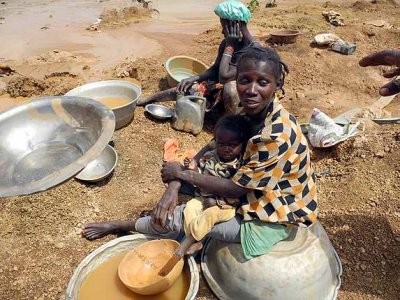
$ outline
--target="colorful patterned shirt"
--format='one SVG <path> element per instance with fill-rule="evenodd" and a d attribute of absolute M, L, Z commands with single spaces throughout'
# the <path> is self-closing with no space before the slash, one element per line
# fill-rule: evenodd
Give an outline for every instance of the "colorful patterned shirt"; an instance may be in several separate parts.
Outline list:
<path fill-rule="evenodd" d="M 284 109 L 276 98 L 269 106 L 268 113 L 263 127 L 258 134 L 252 137 L 247 144 L 241 166 L 232 179 L 235 184 L 251 190 L 240 198 L 241 206 L 238 212 L 244 216 L 244 221 L 258 219 L 262 221 L 303 226 L 309 226 L 315 221 L 318 213 L 315 180 L 315 176 L 311 164 L 307 142 L 294 116 Z"/>
<path fill-rule="evenodd" d="M 203 174 L 229 179 L 233 177 L 240 165 L 241 159 L 242 158 L 238 157 L 233 160 L 229 162 L 222 162 L 219 157 L 215 148 L 214 150 L 206 152 L 199 160 L 199 172 Z M 239 203 L 238 199 L 234 199 L 228 198 L 217 197 L 204 191 L 198 190 L 198 194 L 204 197 L 208 197 L 213 198 L 217 200 L 217 204 L 222 208 L 230 208 L 234 206 L 238 207 Z M 230 204 L 228 205 L 222 205 L 223 202 Z"/>

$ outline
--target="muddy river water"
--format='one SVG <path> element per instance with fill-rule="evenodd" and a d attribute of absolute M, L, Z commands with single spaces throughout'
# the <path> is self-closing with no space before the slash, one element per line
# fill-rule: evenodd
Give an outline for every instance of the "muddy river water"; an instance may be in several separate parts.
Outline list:
<path fill-rule="evenodd" d="M 85 30 L 89 25 L 95 22 L 102 12 L 114 8 L 119 9 L 130 5 L 137 1 L 131 0 L 77 0 L 73 1 L 61 0 L 46 1 L 42 0 L 14 0 L 0 6 L 0 38 L 1 42 L 0 53 L 0 60 L 15 60 L 24 58 L 31 55 L 37 55 L 52 49 L 59 49 L 65 51 L 93 54 L 104 67 L 110 66 L 129 55 L 148 57 L 161 52 L 162 46 L 156 39 L 151 38 L 152 33 L 173 33 L 196 34 L 210 27 L 213 23 L 218 24 L 218 20 L 212 10 L 219 0 L 153 0 L 152 7 L 157 9 L 159 13 L 154 13 L 151 19 L 117 29 L 98 32 Z"/>

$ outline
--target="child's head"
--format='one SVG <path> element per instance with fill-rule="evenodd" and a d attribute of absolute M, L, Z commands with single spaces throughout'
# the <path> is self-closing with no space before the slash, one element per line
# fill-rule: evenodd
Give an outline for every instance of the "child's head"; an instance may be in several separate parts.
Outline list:
<path fill-rule="evenodd" d="M 217 153 L 220 159 L 225 162 L 231 161 L 240 156 L 241 152 L 249 137 L 249 125 L 248 121 L 246 117 L 241 115 L 229 115 L 221 118 L 217 123 L 215 127 L 214 134 L 214 138 L 216 143 L 216 147 Z"/>
<path fill-rule="evenodd" d="M 268 48 L 262 48 L 250 47 L 240 58 L 237 67 L 237 87 L 240 100 L 245 111 L 249 115 L 257 115 L 265 109 L 273 99 L 276 90 L 281 89 L 283 90 L 285 75 L 288 71 L 287 66 L 281 61 L 279 56 L 275 50 Z"/>

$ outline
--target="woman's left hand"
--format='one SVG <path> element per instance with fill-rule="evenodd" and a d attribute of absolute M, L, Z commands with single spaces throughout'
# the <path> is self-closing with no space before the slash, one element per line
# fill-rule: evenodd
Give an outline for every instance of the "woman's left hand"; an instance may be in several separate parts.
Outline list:
<path fill-rule="evenodd" d="M 163 164 L 163 168 L 161 170 L 161 177 L 163 182 L 166 183 L 167 183 L 174 180 L 180 180 L 179 175 L 184 169 L 182 165 L 178 162 L 166 162 Z"/>
<path fill-rule="evenodd" d="M 224 33 L 226 41 L 226 45 L 235 47 L 239 41 L 240 37 L 240 26 L 238 21 L 231 21 L 229 25 L 225 25 L 224 29 Z"/>

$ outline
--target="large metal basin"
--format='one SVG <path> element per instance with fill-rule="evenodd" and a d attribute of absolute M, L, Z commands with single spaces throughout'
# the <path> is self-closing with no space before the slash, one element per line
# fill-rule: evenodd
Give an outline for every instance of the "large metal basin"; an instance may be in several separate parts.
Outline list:
<path fill-rule="evenodd" d="M 79 293 L 82 285 L 86 277 L 97 267 L 112 257 L 120 253 L 128 251 L 147 241 L 159 239 L 159 237 L 150 235 L 138 234 L 134 234 L 132 235 L 126 236 L 115 239 L 103 245 L 84 258 L 75 271 L 70 280 L 66 292 L 66 300 L 75 300 L 79 299 Z M 189 282 L 189 289 L 187 294 L 185 300 L 194 300 L 197 294 L 199 287 L 199 272 L 196 264 L 193 258 L 189 257 L 190 258 L 185 258 L 185 262 L 183 271 Z"/>
<path fill-rule="evenodd" d="M 101 153 L 108 143 L 114 131 L 115 121 L 113 113 L 103 105 L 93 100 L 76 97 L 46 97 L 32 100 L 12 108 L 0 114 L 0 197 L 14 196 L 33 193 L 47 189 L 73 176 Z"/>
<path fill-rule="evenodd" d="M 287 299 L 294 300 L 329 300 L 336 299 L 338 290 L 341 282 L 340 278 L 342 271 L 341 263 L 326 233 L 320 223 L 316 223 L 309 228 L 295 228 L 287 240 L 282 241 L 274 246 L 270 253 L 245 262 L 240 244 L 226 243 L 215 240 L 208 240 L 202 253 L 202 271 L 210 287 L 219 299 L 225 300 L 232 299 L 239 299 L 254 300 L 258 299 L 279 300 Z"/>
<path fill-rule="evenodd" d="M 170 58 L 169 58 L 165 64 L 166 72 L 167 70 L 167 80 L 170 87 L 175 87 L 182 80 L 202 73 L 208 69 L 207 65 L 200 61 L 190 57 L 184 56 L 175 56 Z"/>
<path fill-rule="evenodd" d="M 137 100 L 141 93 L 141 88 L 136 84 L 123 80 L 108 80 L 106 81 L 99 81 L 86 84 L 73 89 L 65 94 L 67 96 L 72 96 L 85 97 L 97 100 L 108 98 L 120 98 L 129 100 L 126 104 L 112 108 L 112 110 L 115 115 L 116 124 L 114 129 L 119 129 L 128 124 L 132 120 L 136 106 Z"/>

